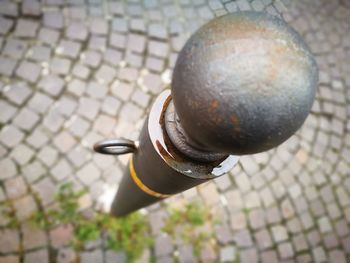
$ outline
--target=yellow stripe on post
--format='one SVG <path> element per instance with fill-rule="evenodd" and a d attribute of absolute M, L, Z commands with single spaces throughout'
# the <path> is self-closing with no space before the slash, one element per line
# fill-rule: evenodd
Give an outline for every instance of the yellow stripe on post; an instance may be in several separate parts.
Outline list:
<path fill-rule="evenodd" d="M 131 156 L 129 163 L 129 169 L 131 176 L 131 177 L 136 185 L 144 192 L 149 195 L 153 196 L 157 198 L 166 198 L 172 196 L 169 194 L 164 194 L 156 192 L 152 190 L 145 185 L 143 183 L 137 175 L 136 171 L 135 170 L 133 162 L 133 158 Z"/>

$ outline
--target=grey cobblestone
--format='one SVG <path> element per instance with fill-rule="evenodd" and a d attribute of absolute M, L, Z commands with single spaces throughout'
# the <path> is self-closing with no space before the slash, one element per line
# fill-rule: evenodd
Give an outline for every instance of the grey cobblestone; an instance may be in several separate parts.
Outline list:
<path fill-rule="evenodd" d="M 30 54 L 30 58 L 39 62 L 47 62 L 50 60 L 51 54 L 51 49 L 45 46 L 35 46 L 31 49 Z"/>
<path fill-rule="evenodd" d="M 21 221 L 28 219 L 32 216 L 35 211 L 36 213 L 37 208 L 36 204 L 32 196 L 28 195 L 14 201 L 14 206 L 16 213 L 17 218 Z"/>
<path fill-rule="evenodd" d="M 85 165 L 77 172 L 77 177 L 84 183 L 87 185 L 89 185 L 93 182 L 97 180 L 100 176 L 101 174 L 97 167 L 92 163 L 89 163 Z"/>
<path fill-rule="evenodd" d="M 116 48 L 120 48 L 121 49 L 125 48 L 126 44 L 126 36 L 122 34 L 111 33 L 109 37 L 109 41 L 110 45 Z"/>
<path fill-rule="evenodd" d="M 32 194 L 39 192 L 39 207 L 48 205 L 58 184 L 63 181 L 74 181 L 76 185 L 86 184 L 92 196 L 85 200 L 85 207 L 90 207 L 101 192 L 105 183 L 118 186 L 122 173 L 118 163 L 126 164 L 128 157 L 117 160 L 92 154 L 91 147 L 97 140 L 118 137 L 137 138 L 139 129 L 152 101 L 167 85 L 179 51 L 191 33 L 212 17 L 239 10 L 265 10 L 272 14 L 283 13 L 283 17 L 300 32 L 315 54 L 320 70 L 320 84 L 312 110 L 302 129 L 288 141 L 270 152 L 243 157 L 231 173 L 206 186 L 188 191 L 182 195 L 187 200 L 198 200 L 211 206 L 214 214 L 223 219 L 221 225 L 215 227 L 215 239 L 219 246 L 206 245 L 199 254 L 203 262 L 224 261 L 223 251 L 234 249 L 233 257 L 226 261 L 255 262 L 347 262 L 350 252 L 349 225 L 350 221 L 349 198 L 350 182 L 347 178 L 350 162 L 350 138 L 347 133 L 350 129 L 348 121 L 350 93 L 346 91 L 350 83 L 348 59 L 349 37 L 343 32 L 349 21 L 349 10 L 336 1 L 331 2 L 316 0 L 310 3 L 305 0 L 295 2 L 266 0 L 240 1 L 219 0 L 143 1 L 106 2 L 73 0 L 69 4 L 62 0 L 39 1 L 35 0 L 11 1 L 0 1 L 0 91 L 3 96 L 0 101 L 0 177 L 2 181 L 0 193 L 1 203 L 10 200 L 17 216 L 21 220 L 38 208 Z M 11 256 L 1 254 L 0 262 L 49 261 L 46 249 L 57 248 L 57 262 L 73 261 L 76 255 L 70 250 L 61 248 L 60 238 L 47 232 L 36 234 L 22 225 L 20 230 L 22 239 L 21 246 L 17 230 L 7 235 L 14 240 L 4 241 L 0 232 L 0 254 L 4 248 Z M 180 241 L 177 247 L 166 241 L 157 239 L 156 262 L 174 262 L 173 254 L 180 253 L 179 261 L 195 262 L 191 249 Z M 154 236 L 158 238 L 163 224 L 162 205 L 156 205 L 148 210 Z M 102 249 L 82 253 L 84 261 L 102 262 Z M 15 189 L 19 194 L 8 194 L 9 187 L 17 180 L 23 182 Z M 147 251 L 141 263 L 151 257 Z M 106 255 L 106 261 L 115 259 Z M 30 190 L 23 190 L 27 183 Z M 36 259 L 42 252 L 43 258 Z M 51 243 L 45 238 L 51 236 Z"/>
<path fill-rule="evenodd" d="M 62 75 L 65 75 L 69 73 L 71 66 L 71 61 L 67 59 L 58 57 L 54 57 L 51 62 L 50 65 L 50 70 L 54 73 Z"/>
<path fill-rule="evenodd" d="M 220 226 L 217 226 L 214 228 L 215 230 L 216 237 L 219 243 L 222 244 L 227 244 L 233 241 L 233 236 L 232 232 L 229 227 L 229 226 L 225 224 L 221 224 Z"/>
<path fill-rule="evenodd" d="M 122 60 L 122 53 L 116 50 L 109 48 L 109 50 L 108 48 L 104 54 L 104 61 L 105 61 L 113 65 L 113 66 L 117 66 Z"/>
<path fill-rule="evenodd" d="M 172 242 L 169 236 L 158 236 L 155 242 L 155 255 L 158 257 L 166 256 L 172 252 L 173 248 Z"/>
<path fill-rule="evenodd" d="M 18 8 L 17 4 L 7 0 L 0 2 L 0 14 L 7 15 L 13 17 L 19 16 L 18 15 Z"/>
<path fill-rule="evenodd" d="M 0 56 L 0 73 L 7 76 L 11 76 L 13 73 L 17 63 L 16 61 L 10 58 L 7 58 Z"/>
<path fill-rule="evenodd" d="M 17 82 L 11 85 L 10 85 L 8 90 L 6 90 L 4 94 L 9 100 L 18 105 L 22 105 L 28 98 L 31 94 L 32 92 L 31 90 L 26 83 L 22 82 Z"/>
<path fill-rule="evenodd" d="M 61 40 L 56 49 L 56 53 L 58 54 L 72 58 L 77 58 L 80 53 L 81 45 L 82 44 L 73 41 L 67 40 Z"/>
<path fill-rule="evenodd" d="M 76 259 L 76 255 L 74 251 L 70 248 L 61 248 L 58 250 L 57 257 L 57 262 L 60 263 L 65 263 L 73 261 Z"/>
<path fill-rule="evenodd" d="M 243 230 L 236 232 L 234 235 L 234 240 L 239 248 L 244 248 L 251 247 L 253 244 L 253 242 L 251 234 L 248 230 Z"/>
<path fill-rule="evenodd" d="M 37 156 L 39 160 L 43 162 L 43 164 L 44 164 L 49 167 L 50 166 L 55 162 L 58 156 L 58 152 L 53 147 L 49 146 L 44 146 L 46 147 L 41 148 Z"/>
<path fill-rule="evenodd" d="M 13 177 L 14 176 L 17 174 L 17 169 L 13 160 L 9 158 L 5 158 L 5 159 L 0 160 L 0 169 L 2 172 L 0 175 L 0 177 L 2 180 Z"/>
<path fill-rule="evenodd" d="M 43 175 L 46 173 L 44 166 L 38 161 L 35 161 L 23 167 L 22 170 L 24 177 L 29 183 L 31 183 L 35 181 Z"/>
<path fill-rule="evenodd" d="M 98 112 L 100 105 L 96 100 L 84 97 L 79 100 L 79 106 L 77 111 L 78 113 L 79 114 L 89 119 L 89 120 L 93 120 L 96 116 Z"/>
<path fill-rule="evenodd" d="M 108 31 L 108 22 L 103 19 L 99 18 L 92 18 L 90 22 L 90 32 L 93 34 L 102 35 L 106 35 Z"/>
<path fill-rule="evenodd" d="M 31 130 L 39 120 L 39 116 L 34 112 L 28 109 L 24 108 L 19 112 L 13 120 L 13 124 L 14 124 L 18 127 L 24 130 Z"/>
<path fill-rule="evenodd" d="M 44 145 L 49 139 L 47 135 L 41 130 L 43 129 L 37 128 L 26 140 L 28 144 L 36 149 L 38 149 Z"/>
<path fill-rule="evenodd" d="M 241 251 L 240 256 L 240 261 L 243 263 L 257 263 L 258 261 L 258 254 L 256 249 L 252 248 L 250 249 L 248 249 Z"/>
<path fill-rule="evenodd" d="M 125 62 L 131 66 L 136 68 L 140 68 L 141 67 L 143 62 L 143 58 L 139 55 L 128 51 L 125 56 Z"/>
<path fill-rule="evenodd" d="M 38 85 L 42 90 L 53 96 L 55 96 L 59 94 L 63 88 L 64 86 L 64 81 L 59 77 L 55 75 L 47 75 L 41 79 Z"/>
<path fill-rule="evenodd" d="M 28 106 L 33 110 L 37 112 L 42 114 L 46 112 L 53 103 L 53 100 L 45 94 L 38 92 L 34 94 L 34 95 L 30 100 L 28 103 Z"/>
<path fill-rule="evenodd" d="M 51 45 L 49 46 L 54 46 L 57 42 L 59 38 L 59 33 L 58 31 L 47 28 L 41 28 L 39 32 L 39 38 L 42 42 Z"/>
<path fill-rule="evenodd" d="M 18 145 L 11 151 L 10 156 L 11 157 L 16 161 L 18 165 L 22 166 L 26 164 L 32 157 L 34 155 L 34 151 L 25 144 L 21 144 L 19 145 Z"/>
<path fill-rule="evenodd" d="M 258 245 L 261 250 L 264 250 L 271 247 L 273 244 L 273 242 L 270 234 L 268 230 L 264 229 L 261 230 L 255 233 L 255 239 Z"/>
<path fill-rule="evenodd" d="M 56 29 L 60 29 L 63 28 L 64 24 L 64 18 L 62 14 L 62 13 L 55 11 L 47 11 L 43 13 L 43 24 L 48 27 Z"/>
<path fill-rule="evenodd" d="M 41 12 L 40 2 L 36 0 L 24 0 L 22 4 L 22 13 L 26 15 L 34 16 L 38 16 L 42 13 Z"/>
<path fill-rule="evenodd" d="M 51 230 L 50 233 L 50 238 L 52 241 L 52 245 L 54 248 L 58 248 L 63 247 L 67 245 L 72 241 L 73 235 L 72 230 L 73 230 L 71 225 L 61 225 L 63 226 L 58 226 Z"/>
<path fill-rule="evenodd" d="M 11 178 L 5 181 L 4 184 L 5 189 L 8 197 L 9 199 L 13 199 L 18 198 L 22 196 L 27 193 L 27 187 L 23 177 L 19 176 L 13 178 Z"/>
<path fill-rule="evenodd" d="M 23 140 L 24 136 L 23 131 L 22 133 L 19 129 L 12 125 L 11 125 L 3 128 L 0 132 L 0 142 L 6 146 L 10 148 L 14 147 L 15 146 Z"/>
<path fill-rule="evenodd" d="M 3 263 L 19 263 L 20 261 L 20 260 L 19 256 L 10 255 L 8 256 L 0 256 L 0 262 Z"/>
<path fill-rule="evenodd" d="M 93 125 L 94 130 L 98 131 L 98 132 L 107 137 L 111 134 L 113 129 L 116 124 L 116 119 L 105 115 L 100 115 L 96 120 L 94 123 L 94 127 Z"/>
<path fill-rule="evenodd" d="M 65 159 L 61 159 L 50 171 L 51 173 L 57 181 L 60 181 L 68 177 L 73 171 L 73 170 L 70 164 Z"/>
<path fill-rule="evenodd" d="M 49 262 L 49 255 L 47 250 L 46 249 L 42 249 L 37 251 L 29 252 L 25 255 L 24 260 L 25 263 L 33 263 L 42 262 L 44 263 Z"/>
<path fill-rule="evenodd" d="M 102 65 L 97 72 L 96 71 L 95 77 L 98 81 L 105 84 L 109 84 L 114 78 L 116 74 L 116 70 L 112 67 L 106 65 Z"/>
<path fill-rule="evenodd" d="M 98 262 L 102 262 L 103 260 L 103 255 L 101 250 L 93 250 L 95 251 L 85 252 L 84 252 L 80 254 L 81 260 L 81 262 L 87 263 Z"/>
<path fill-rule="evenodd" d="M 81 22 L 72 22 L 67 28 L 66 32 L 66 36 L 70 39 L 82 41 L 86 40 L 88 36 L 88 31 L 86 26 Z"/>
<path fill-rule="evenodd" d="M 74 79 L 68 84 L 67 88 L 71 93 L 77 96 L 81 96 L 84 92 L 86 88 L 86 83 L 78 79 Z M 73 74 L 77 76 L 82 78 L 86 78 L 87 77 L 89 73 L 89 69 L 82 65 L 77 64 L 73 69 Z"/>
<path fill-rule="evenodd" d="M 34 38 L 36 35 L 39 27 L 39 23 L 36 22 L 31 20 L 25 19 L 19 19 L 17 22 L 17 23 L 14 34 L 18 37 L 25 37 Z"/>
<path fill-rule="evenodd" d="M 69 132 L 65 131 L 63 131 L 57 135 L 53 141 L 53 143 L 56 147 L 61 153 L 67 153 L 69 150 L 73 148 L 73 146 L 77 143 L 75 139 Z"/>
<path fill-rule="evenodd" d="M 284 241 L 288 239 L 288 234 L 286 228 L 284 226 L 278 225 L 280 226 L 276 226 L 272 227 L 271 232 L 272 230 L 272 235 L 274 239 L 275 242 L 279 242 Z"/>
<path fill-rule="evenodd" d="M 27 223 L 23 225 L 22 229 L 23 237 L 23 242 L 25 250 L 39 248 L 45 246 L 46 242 L 47 244 L 47 239 L 44 231 L 41 230 L 34 227 L 30 224 Z"/>
<path fill-rule="evenodd" d="M 100 64 L 101 60 L 101 54 L 95 51 L 91 50 L 88 51 L 82 54 L 82 62 L 88 66 L 95 68 Z"/>
<path fill-rule="evenodd" d="M 11 38 L 6 40 L 6 43 L 3 50 L 3 54 L 16 59 L 20 59 L 25 53 L 28 47 L 27 43 L 25 41 L 14 38 Z"/>
<path fill-rule="evenodd" d="M 118 77 L 119 79 L 127 81 L 132 82 L 136 81 L 138 77 L 138 71 L 136 69 L 132 68 L 125 67 L 127 68 L 121 68 L 118 73 Z"/>
<path fill-rule="evenodd" d="M 312 252 L 315 262 L 325 262 L 327 261 L 327 257 L 325 253 L 323 248 L 321 247 L 317 247 L 313 249 Z"/>
<path fill-rule="evenodd" d="M 5 18 L 5 17 L 0 16 L 0 34 L 4 34 L 3 35 L 7 34 L 13 25 L 13 20 Z"/>
<path fill-rule="evenodd" d="M 69 129 L 72 133 L 74 135 L 78 137 L 81 137 L 86 134 L 90 126 L 90 123 L 82 118 L 78 116 L 74 116 L 70 123 L 69 128 Z"/>
<path fill-rule="evenodd" d="M 69 152 L 67 156 L 70 162 L 77 168 L 78 168 L 89 159 L 90 155 L 89 151 L 80 146 L 77 146 Z"/>
<path fill-rule="evenodd" d="M 148 52 L 152 55 L 156 56 L 157 57 L 164 58 L 168 55 L 169 51 L 169 45 L 165 43 L 156 41 L 149 41 L 148 48 Z"/>
<path fill-rule="evenodd" d="M 111 115 L 114 116 L 116 115 L 119 108 L 120 108 L 121 102 L 118 100 L 112 97 L 107 97 L 103 102 L 102 107 L 101 105 L 101 110 L 106 113 Z"/>
<path fill-rule="evenodd" d="M 196 261 L 195 257 L 192 252 L 192 246 L 188 245 L 184 245 L 179 248 L 179 261 L 184 263 L 187 262 L 194 262 Z"/>
<path fill-rule="evenodd" d="M 54 194 L 56 190 L 56 188 L 53 182 L 47 177 L 38 182 L 32 186 L 34 191 L 38 194 L 41 201 L 43 205 L 46 205 L 50 203 L 54 200 Z"/>
<path fill-rule="evenodd" d="M 94 81 L 88 84 L 86 93 L 91 97 L 96 99 L 100 99 L 105 97 L 108 91 L 107 87 L 104 85 Z"/>
<path fill-rule="evenodd" d="M 126 103 L 121 109 L 119 114 L 122 119 L 127 120 L 130 122 L 134 122 L 139 119 L 142 115 L 143 114 L 142 109 L 131 103 Z"/>
<path fill-rule="evenodd" d="M 220 250 L 220 262 L 233 262 L 236 258 L 236 250 L 234 246 L 226 246 Z"/>
<path fill-rule="evenodd" d="M 279 262 L 278 259 L 277 254 L 276 252 L 272 250 L 267 250 L 269 251 L 266 251 L 261 254 L 262 262 L 265 263 L 275 263 Z"/>
<path fill-rule="evenodd" d="M 34 63 L 27 61 L 23 61 L 19 66 L 16 71 L 16 75 L 20 77 L 25 80 L 29 81 L 29 82 L 33 83 L 37 81 L 40 75 L 41 71 L 41 67 L 38 65 Z"/>
<path fill-rule="evenodd" d="M 343 263 L 347 262 L 346 256 L 344 252 L 340 250 L 332 250 L 329 255 L 329 258 L 330 262 L 336 262 Z"/>
<path fill-rule="evenodd" d="M 1 229 L 0 232 L 0 251 L 1 253 L 18 252 L 20 244 L 19 243 L 19 233 L 15 230 L 5 229 Z"/>
<path fill-rule="evenodd" d="M 286 243 L 281 243 L 278 247 L 278 251 L 280 255 L 280 256 L 282 259 L 286 259 L 291 258 L 294 254 L 293 248 L 291 244 L 288 242 Z"/>
<path fill-rule="evenodd" d="M 0 116 L 0 121 L 1 123 L 5 123 L 9 121 L 15 114 L 17 112 L 17 108 L 13 106 L 9 103 L 5 101 L 1 100 L 0 103 L 0 109 L 1 107 Z"/>
<path fill-rule="evenodd" d="M 159 73 L 163 71 L 165 65 L 164 60 L 158 58 L 152 57 L 147 57 L 146 60 L 146 66 L 148 69 L 156 72 Z"/>

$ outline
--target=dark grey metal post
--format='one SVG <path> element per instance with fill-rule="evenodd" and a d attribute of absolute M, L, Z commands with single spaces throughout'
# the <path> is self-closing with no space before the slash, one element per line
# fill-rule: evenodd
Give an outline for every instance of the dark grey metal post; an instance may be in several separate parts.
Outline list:
<path fill-rule="evenodd" d="M 120 152 L 127 151 L 134 152 L 112 207 L 112 214 L 122 216 L 172 195 L 224 174 L 231 169 L 238 159 L 237 155 L 252 154 L 268 150 L 284 142 L 300 128 L 309 113 L 314 99 L 318 75 L 317 66 L 309 49 L 298 34 L 282 20 L 264 13 L 252 12 L 239 12 L 217 18 L 202 27 L 189 39 L 180 53 L 174 70 L 171 87 L 171 91 L 165 91 L 158 97 L 142 130 L 139 147 L 125 143 L 121 146 Z M 100 152 L 109 152 L 105 142 L 104 148 L 99 142 L 95 148 Z"/>

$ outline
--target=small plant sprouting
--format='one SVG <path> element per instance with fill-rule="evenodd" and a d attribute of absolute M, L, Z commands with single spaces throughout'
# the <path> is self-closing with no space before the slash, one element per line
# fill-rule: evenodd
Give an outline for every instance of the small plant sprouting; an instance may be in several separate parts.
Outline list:
<path fill-rule="evenodd" d="M 243 208 L 242 207 L 241 212 L 247 215 L 251 212 L 251 209 L 247 208 Z"/>
<path fill-rule="evenodd" d="M 13 229 L 19 228 L 20 224 L 19 220 L 17 219 L 15 211 L 9 201 L 5 202 L 4 201 L 2 208 L 1 206 L 1 211 L 3 219 L 6 221 L 5 227 Z"/>
<path fill-rule="evenodd" d="M 122 218 L 115 218 L 106 213 L 96 212 L 94 216 L 88 218 L 79 211 L 79 198 L 86 194 L 86 190 L 74 191 L 72 183 L 68 183 L 61 186 L 58 192 L 55 196 L 57 207 L 50 209 L 45 213 L 42 210 L 32 215 L 32 221 L 40 228 L 48 230 L 59 225 L 71 225 L 73 228 L 73 239 L 71 244 L 77 252 L 82 249 L 87 242 L 95 240 L 103 236 L 107 238 L 107 248 L 118 251 L 120 250 L 125 252 L 127 257 L 127 262 L 133 262 L 142 255 L 143 250 L 151 245 L 153 241 L 149 234 L 149 228 L 147 219 L 139 213 L 134 213 Z"/>
<path fill-rule="evenodd" d="M 169 212 L 169 216 L 164 226 L 163 231 L 171 236 L 175 240 L 178 238 L 180 238 L 185 242 L 192 245 L 194 255 L 198 258 L 201 250 L 205 242 L 209 242 L 213 234 L 209 231 L 202 229 L 206 223 L 210 223 L 212 219 L 210 212 L 202 206 L 197 203 L 190 203 L 185 205 L 183 209 L 171 209 Z"/>
<path fill-rule="evenodd" d="M 121 218 L 116 218 L 102 212 L 96 212 L 93 216 L 87 217 L 79 210 L 79 199 L 88 192 L 84 190 L 75 191 L 71 182 L 61 186 L 55 196 L 56 205 L 52 208 L 47 210 L 34 213 L 31 218 L 32 222 L 41 229 L 50 230 L 60 225 L 68 225 L 72 226 L 73 234 L 71 245 L 76 251 L 82 250 L 87 242 L 96 240 L 102 237 L 105 238 L 107 248 L 112 250 L 125 252 L 127 259 L 127 263 L 135 262 L 142 254 L 144 250 L 153 245 L 153 238 L 150 234 L 148 220 L 146 217 L 137 212 Z M 181 209 L 170 209 L 169 216 L 162 231 L 171 236 L 175 240 L 180 237 L 185 243 L 192 245 L 194 254 L 198 257 L 205 242 L 211 242 L 213 234 L 210 230 L 205 229 L 205 225 L 213 222 L 210 212 L 205 207 L 195 203 L 189 203 Z"/>

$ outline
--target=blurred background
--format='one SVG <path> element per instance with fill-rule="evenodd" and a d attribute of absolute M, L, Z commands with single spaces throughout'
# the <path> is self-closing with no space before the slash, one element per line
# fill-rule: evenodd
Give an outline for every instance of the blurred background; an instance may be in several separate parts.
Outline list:
<path fill-rule="evenodd" d="M 312 112 L 299 132 L 281 146 L 268 152 L 243 157 L 229 174 L 166 200 L 142 211 L 141 216 L 146 219 L 147 233 L 154 243 L 146 246 L 137 262 L 265 262 L 350 262 L 350 168 L 350 22 L 350 2 L 346 0 L 149 0 L 128 0 L 120 1 L 98 0 L 24 0 L 20 1 L 0 0 L 0 263 L 27 262 L 125 262 L 129 259 L 125 251 L 107 246 L 103 235 L 82 239 L 88 241 L 77 249 L 71 243 L 75 236 L 74 223 L 60 219 L 54 227 L 37 227 L 30 223 L 34 215 L 47 219 L 48 212 L 60 207 L 62 201 L 54 194 L 60 191 L 60 186 L 70 184 L 76 191 L 85 190 L 74 197 L 79 207 L 72 209 L 91 218 L 99 211 L 107 211 L 117 189 L 129 156 L 111 157 L 94 153 L 91 145 L 102 139 L 123 137 L 135 140 L 156 95 L 169 86 L 174 65 L 179 51 L 189 36 L 204 23 L 217 16 L 242 10 L 264 11 L 283 18 L 301 34 L 315 55 L 320 71 L 319 86 Z M 189 229 L 203 231 L 209 235 L 199 241 L 176 238 L 162 230 L 174 220 L 174 212 L 184 208 L 187 203 L 197 203 L 202 207 L 198 210 L 185 209 L 178 213 L 201 215 L 205 222 L 190 221 Z"/>

